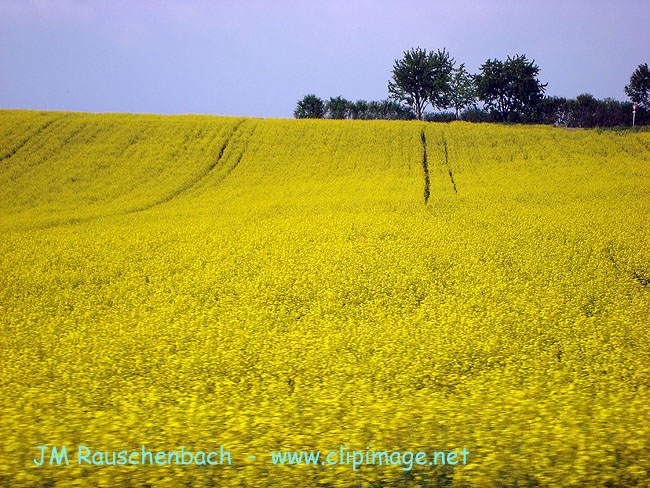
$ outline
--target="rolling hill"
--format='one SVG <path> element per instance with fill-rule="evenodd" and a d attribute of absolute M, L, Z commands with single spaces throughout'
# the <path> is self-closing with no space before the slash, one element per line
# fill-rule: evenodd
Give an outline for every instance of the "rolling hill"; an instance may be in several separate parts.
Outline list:
<path fill-rule="evenodd" d="M 570 131 L 550 127 L 384 121 L 286 120 L 198 116 L 70 113 L 3 110 L 0 119 L 0 484 L 15 486 L 193 486 L 645 486 L 650 474 L 650 132 Z M 229 450 L 232 465 L 80 466 L 72 455 L 70 467 L 33 465 L 37 446 L 87 446 L 94 451 L 151 450 Z M 467 464 L 353 465 L 274 466 L 272 451 L 338 451 L 340 445 L 356 451 L 414 452 L 469 451 Z"/>

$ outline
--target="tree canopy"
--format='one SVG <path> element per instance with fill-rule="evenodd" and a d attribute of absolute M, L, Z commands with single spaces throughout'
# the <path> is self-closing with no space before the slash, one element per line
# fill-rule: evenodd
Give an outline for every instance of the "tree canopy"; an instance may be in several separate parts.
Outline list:
<path fill-rule="evenodd" d="M 335 97 L 331 97 L 326 103 L 325 107 L 325 111 L 327 115 L 330 119 L 346 119 L 351 112 L 352 103 L 346 99 L 340 96 Z"/>
<path fill-rule="evenodd" d="M 642 106 L 647 109 L 650 109 L 650 71 L 646 62 L 638 66 L 631 76 L 629 85 L 625 86 L 625 92 L 632 102 Z"/>
<path fill-rule="evenodd" d="M 322 99 L 318 98 L 315 94 L 309 94 L 297 103 L 297 107 L 294 111 L 294 118 L 323 118 L 325 114 L 325 105 Z"/>
<path fill-rule="evenodd" d="M 624 90 L 632 102 L 623 102 L 608 98 L 600 100 L 586 93 L 571 99 L 545 95 L 547 84 L 539 81 L 540 67 L 523 55 L 508 56 L 506 60 L 488 59 L 480 68 L 479 74 L 475 75 L 468 72 L 463 63 L 456 67 L 454 60 L 446 50 L 430 51 L 418 47 L 404 52 L 403 58 L 394 61 L 391 79 L 388 83 L 389 99 L 370 101 L 361 99 L 354 102 L 339 96 L 323 100 L 312 94 L 299 101 L 294 112 L 296 118 L 363 119 L 409 120 L 415 118 L 428 121 L 449 122 L 460 119 L 471 122 L 508 122 L 549 124 L 573 127 L 613 127 L 630 125 L 632 118 L 632 103 L 637 104 L 636 125 L 647 125 L 650 121 L 650 70 L 647 63 L 640 64 L 632 74 Z M 424 111 L 430 106 L 436 111 L 430 112 Z"/>
<path fill-rule="evenodd" d="M 450 88 L 450 106 L 454 108 L 455 110 L 456 119 L 458 119 L 460 111 L 466 108 L 472 108 L 476 106 L 476 88 L 474 82 L 474 77 L 467 72 L 463 62 L 458 68 L 454 69 L 451 77 Z"/>
<path fill-rule="evenodd" d="M 539 67 L 532 61 L 528 61 L 525 55 L 517 55 L 513 57 L 508 56 L 506 61 L 488 59 L 481 67 L 481 73 L 476 76 L 476 83 L 478 98 L 484 102 L 486 106 L 498 112 L 503 121 L 507 121 L 512 115 L 530 112 L 543 98 L 546 84 L 542 84 L 537 77 L 539 73 Z"/>
<path fill-rule="evenodd" d="M 442 109 L 448 107 L 450 99 L 450 81 L 454 62 L 447 51 L 429 52 L 418 47 L 404 52 L 404 58 L 395 61 L 392 73 L 392 79 L 389 83 L 388 87 L 391 98 L 397 101 L 406 103 L 414 112 L 417 118 L 421 120 L 424 110 L 429 103 L 434 107 Z"/>

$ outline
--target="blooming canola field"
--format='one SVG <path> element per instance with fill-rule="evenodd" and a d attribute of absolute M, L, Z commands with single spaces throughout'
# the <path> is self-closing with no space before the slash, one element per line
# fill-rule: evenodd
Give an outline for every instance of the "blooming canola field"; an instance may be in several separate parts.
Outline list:
<path fill-rule="evenodd" d="M 650 132 L 572 131 L 550 127 L 389 121 L 283 120 L 226 117 L 2 111 L 0 120 L 0 486 L 24 487 L 401 486 L 527 486 L 618 487 L 650 484 Z M 99 451 L 176 450 L 230 452 L 232 464 L 102 465 L 36 465 L 37 446 L 65 446 Z M 270 461 L 272 451 L 336 451 L 341 446 L 364 451 L 468 451 L 467 463 L 403 466 L 391 465 L 277 465 Z"/>

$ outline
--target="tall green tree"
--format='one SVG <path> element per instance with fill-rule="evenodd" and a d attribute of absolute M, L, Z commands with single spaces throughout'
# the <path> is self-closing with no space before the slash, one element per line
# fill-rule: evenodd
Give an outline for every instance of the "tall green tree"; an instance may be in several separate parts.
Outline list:
<path fill-rule="evenodd" d="M 650 71 L 646 62 L 638 66 L 631 76 L 629 85 L 625 86 L 625 92 L 632 102 L 642 106 L 647 109 L 650 109 Z"/>
<path fill-rule="evenodd" d="M 346 119 L 350 115 L 352 103 L 346 99 L 340 96 L 335 97 L 331 97 L 327 102 L 325 106 L 325 111 L 327 116 L 331 119 Z"/>
<path fill-rule="evenodd" d="M 451 74 L 454 62 L 449 53 L 444 50 L 434 53 L 418 47 L 404 52 L 404 58 L 395 61 L 392 73 L 392 78 L 388 86 L 390 97 L 399 102 L 405 102 L 413 111 L 418 119 L 421 120 L 424 110 L 429 103 L 434 107 L 443 109 L 447 107 L 449 102 Z"/>
<path fill-rule="evenodd" d="M 570 100 L 568 104 L 570 111 L 569 125 L 573 127 L 594 127 L 598 125 L 596 121 L 596 114 L 599 107 L 599 103 L 594 96 L 588 93 L 583 93 L 585 94 L 578 95 L 575 100 Z"/>
<path fill-rule="evenodd" d="M 450 87 L 450 106 L 455 109 L 456 119 L 459 119 L 459 115 L 460 111 L 466 108 L 475 108 L 477 99 L 476 88 L 474 82 L 474 77 L 467 72 L 463 62 L 459 67 L 454 69 L 451 76 Z"/>
<path fill-rule="evenodd" d="M 513 57 L 508 56 L 506 61 L 488 59 L 481 67 L 481 73 L 475 77 L 478 98 L 484 102 L 486 106 L 495 110 L 499 114 L 503 121 L 508 121 L 513 115 L 529 113 L 542 101 L 547 84 L 542 84 L 538 78 L 540 68 L 532 61 L 528 61 L 525 55 L 517 55 Z"/>
<path fill-rule="evenodd" d="M 352 119 L 368 119 L 368 102 L 365 100 L 358 100 L 350 105 L 350 115 Z"/>
<path fill-rule="evenodd" d="M 297 107 L 294 111 L 294 117 L 299 119 L 302 118 L 323 118 L 325 114 L 325 105 L 322 99 L 321 99 L 314 94 L 309 94 L 297 103 Z"/>

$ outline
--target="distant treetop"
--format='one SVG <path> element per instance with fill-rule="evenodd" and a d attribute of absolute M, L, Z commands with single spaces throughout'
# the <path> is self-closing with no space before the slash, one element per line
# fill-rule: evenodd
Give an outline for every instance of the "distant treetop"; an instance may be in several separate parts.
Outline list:
<path fill-rule="evenodd" d="M 315 94 L 308 94 L 303 99 L 298 102 L 297 107 L 294 111 L 294 118 L 323 118 L 325 113 L 325 105 L 322 99 L 318 98 Z"/>
<path fill-rule="evenodd" d="M 538 78 L 540 68 L 532 61 L 528 61 L 525 55 L 517 55 L 513 57 L 508 56 L 506 61 L 488 59 L 481 67 L 481 73 L 475 77 L 478 97 L 488 107 L 498 112 L 504 122 L 514 115 L 530 112 L 543 100 L 546 84 L 542 84 Z"/>
<path fill-rule="evenodd" d="M 638 66 L 631 76 L 629 85 L 625 86 L 625 92 L 632 102 L 642 106 L 647 109 L 650 109 L 650 71 L 646 62 Z"/>
<path fill-rule="evenodd" d="M 450 84 L 454 61 L 444 49 L 435 53 L 418 47 L 404 52 L 404 58 L 395 61 L 392 73 L 392 81 L 389 81 L 388 87 L 390 98 L 407 104 L 414 112 L 416 117 L 421 120 L 426 106 L 430 103 L 433 107 L 441 109 L 448 108 L 450 101 Z"/>

